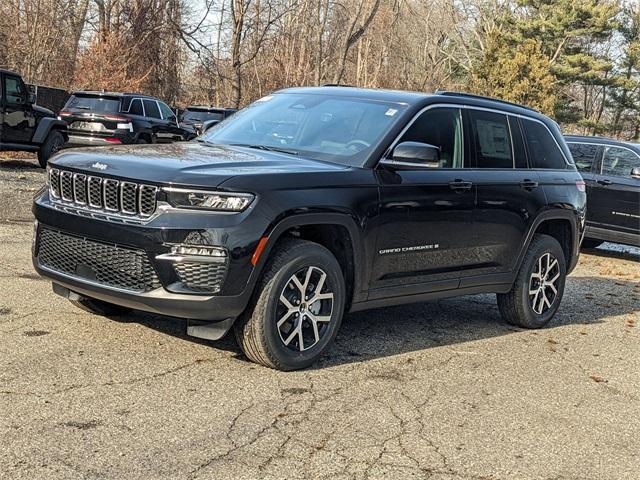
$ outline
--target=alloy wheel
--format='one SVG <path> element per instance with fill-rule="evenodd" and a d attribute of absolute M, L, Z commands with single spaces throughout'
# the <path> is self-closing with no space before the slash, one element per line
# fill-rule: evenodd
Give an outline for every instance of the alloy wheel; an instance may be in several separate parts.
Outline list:
<path fill-rule="evenodd" d="M 309 266 L 298 271 L 289 278 L 279 297 L 276 311 L 277 329 L 281 340 L 286 347 L 295 351 L 304 351 L 310 349 L 320 341 L 326 333 L 332 316 L 334 303 L 334 294 L 326 273 L 320 268 L 313 266 Z"/>
<path fill-rule="evenodd" d="M 558 261 L 551 253 L 547 252 L 538 258 L 533 272 L 531 275 L 529 285 L 529 294 L 530 304 L 533 310 L 536 314 L 541 315 L 548 311 L 554 303 L 558 295 L 558 283 L 560 276 L 560 266 Z"/>

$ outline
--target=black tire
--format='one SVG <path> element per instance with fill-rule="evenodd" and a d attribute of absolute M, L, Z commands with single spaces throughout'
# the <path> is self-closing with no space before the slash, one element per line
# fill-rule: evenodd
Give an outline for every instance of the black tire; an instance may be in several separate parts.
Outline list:
<path fill-rule="evenodd" d="M 46 168 L 49 158 L 59 151 L 65 142 L 65 138 L 61 132 L 57 130 L 53 130 L 49 132 L 49 133 L 45 141 L 39 149 L 37 154 L 39 163 L 42 168 Z"/>
<path fill-rule="evenodd" d="M 277 246 L 257 286 L 252 300 L 247 309 L 234 325 L 234 332 L 238 343 L 247 357 L 254 362 L 280 370 L 294 370 L 304 368 L 314 363 L 327 349 L 333 341 L 341 324 L 345 302 L 345 283 L 339 263 L 329 250 L 319 244 L 302 240 L 287 239 Z M 311 303 L 297 300 L 306 285 L 307 298 L 313 296 Z M 313 301 L 317 294 L 323 297 L 332 295 L 332 299 L 320 299 Z M 291 308 L 282 301 L 283 296 Z M 326 279 L 320 280 L 324 273 Z M 294 275 L 299 283 L 295 284 Z"/>
<path fill-rule="evenodd" d="M 589 238 L 584 238 L 581 245 L 581 248 L 589 249 L 593 249 L 599 246 L 605 242 L 602 240 L 595 239 Z"/>
<path fill-rule="evenodd" d="M 566 277 L 566 261 L 562 248 L 556 239 L 550 236 L 542 234 L 536 234 L 533 239 L 524 258 L 511 290 L 505 294 L 497 294 L 497 302 L 502 318 L 509 323 L 520 327 L 533 329 L 545 327 L 554 316 L 560 304 L 564 292 Z M 546 282 L 553 279 L 558 274 L 556 282 L 550 287 Z M 544 271 L 545 261 L 548 268 L 550 263 L 555 266 Z M 557 267 L 551 260 L 557 260 Z M 552 292 L 555 287 L 556 293 Z"/>
<path fill-rule="evenodd" d="M 79 300 L 69 300 L 73 305 L 87 312 L 106 317 L 126 315 L 131 312 L 131 308 L 124 307 L 99 300 L 85 297 L 83 297 Z"/>
<path fill-rule="evenodd" d="M 143 138 L 138 138 L 136 142 L 136 144 L 148 144 L 149 142 L 148 143 L 147 139 Z"/>

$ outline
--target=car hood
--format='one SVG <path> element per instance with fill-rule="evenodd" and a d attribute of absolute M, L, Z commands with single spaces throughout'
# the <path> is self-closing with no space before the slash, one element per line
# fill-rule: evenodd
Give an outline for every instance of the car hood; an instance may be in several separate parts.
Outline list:
<path fill-rule="evenodd" d="M 207 187 L 215 187 L 234 177 L 247 175 L 327 172 L 345 170 L 350 167 L 280 153 L 220 145 L 210 145 L 197 142 L 178 142 L 178 143 L 159 145 L 138 145 L 65 150 L 50 161 L 51 166 L 66 167 L 96 175 L 110 176 L 152 183 Z"/>

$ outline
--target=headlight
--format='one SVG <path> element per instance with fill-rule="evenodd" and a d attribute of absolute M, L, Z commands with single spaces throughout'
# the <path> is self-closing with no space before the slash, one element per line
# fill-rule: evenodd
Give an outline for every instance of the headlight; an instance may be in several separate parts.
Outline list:
<path fill-rule="evenodd" d="M 185 208 L 203 210 L 209 210 L 225 212 L 240 212 L 246 209 L 253 201 L 254 195 L 247 193 L 233 193 L 210 191 L 202 191 L 174 188 L 165 188 L 167 199 L 170 205 L 179 208 Z"/>

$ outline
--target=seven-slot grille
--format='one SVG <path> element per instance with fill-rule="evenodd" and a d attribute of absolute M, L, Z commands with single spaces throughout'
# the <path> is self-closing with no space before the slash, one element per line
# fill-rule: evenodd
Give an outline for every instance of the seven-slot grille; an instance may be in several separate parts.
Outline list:
<path fill-rule="evenodd" d="M 148 217 L 154 213 L 157 205 L 156 196 L 158 188 L 154 186 L 88 175 L 52 168 L 49 171 L 50 193 L 53 200 L 73 204 L 79 207 L 133 216 Z"/>
<path fill-rule="evenodd" d="M 146 292 L 160 287 L 161 283 L 145 252 L 127 247 L 94 241 L 81 237 L 42 227 L 39 232 L 37 240 L 38 249 L 37 258 L 39 265 L 55 271 L 104 285 L 137 292 Z"/>

